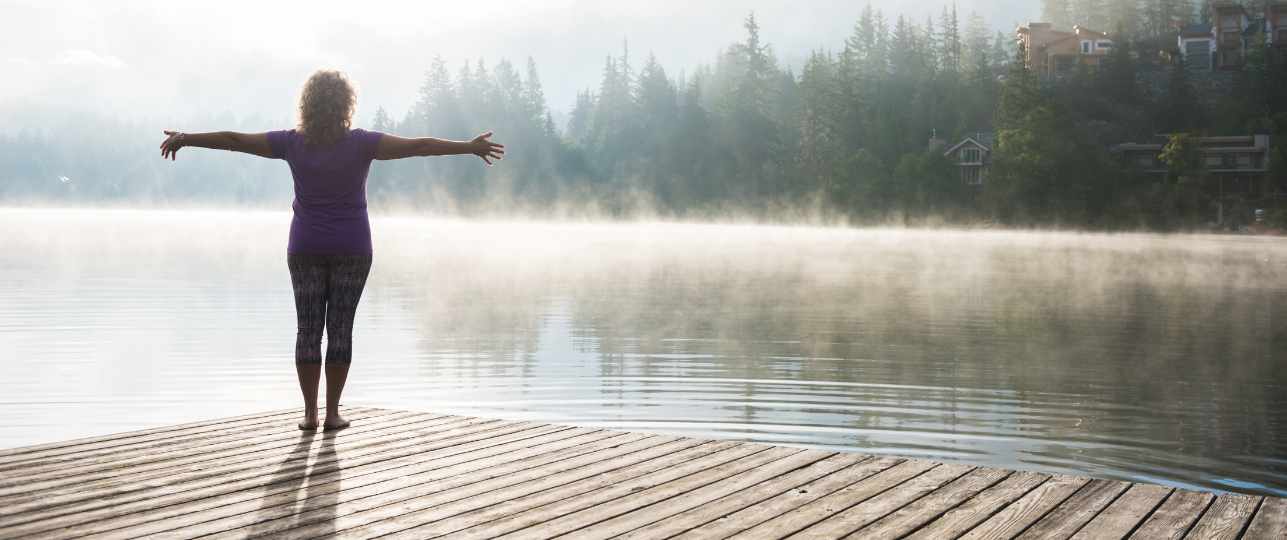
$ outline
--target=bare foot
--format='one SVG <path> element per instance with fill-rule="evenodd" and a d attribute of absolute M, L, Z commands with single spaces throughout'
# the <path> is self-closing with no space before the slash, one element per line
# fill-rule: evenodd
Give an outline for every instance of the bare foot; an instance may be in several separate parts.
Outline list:
<path fill-rule="evenodd" d="M 300 430 L 310 431 L 318 429 L 319 426 L 316 411 L 312 414 L 306 413 L 304 418 L 297 424 Z"/>
<path fill-rule="evenodd" d="M 349 426 L 350 422 L 337 414 L 333 416 L 327 415 L 323 428 L 325 430 L 336 430 L 345 428 Z"/>

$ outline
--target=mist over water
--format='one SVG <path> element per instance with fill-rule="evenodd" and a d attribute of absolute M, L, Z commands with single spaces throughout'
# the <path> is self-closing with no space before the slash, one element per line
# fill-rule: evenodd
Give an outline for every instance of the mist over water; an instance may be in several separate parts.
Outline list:
<path fill-rule="evenodd" d="M 375 265 L 356 320 L 354 367 L 345 395 L 348 404 L 771 443 L 1263 494 L 1287 495 L 1286 336 L 1277 321 L 1287 320 L 1287 243 L 1277 238 L 819 228 L 650 223 L 449 221 L 415 218 L 374 219 Z M 13 447 L 300 405 L 293 365 L 294 311 L 284 253 L 290 214 L 0 209 L 0 269 L 9 285 L 0 292 L 0 329 L 9 373 L 0 379 L 0 447 Z"/>

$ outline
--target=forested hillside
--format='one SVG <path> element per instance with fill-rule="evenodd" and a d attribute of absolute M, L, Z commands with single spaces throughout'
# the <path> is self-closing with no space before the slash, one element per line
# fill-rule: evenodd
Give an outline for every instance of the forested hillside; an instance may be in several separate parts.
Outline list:
<path fill-rule="evenodd" d="M 509 152 L 499 167 L 489 168 L 473 157 L 404 160 L 373 165 L 369 188 L 374 208 L 472 215 L 508 213 L 702 219 L 732 214 L 778 220 L 822 219 L 875 224 L 957 224 L 997 220 L 1018 224 L 1109 229 L 1183 229 L 1201 226 L 1210 217 L 1202 167 L 1172 170 L 1163 182 L 1149 182 L 1140 171 L 1122 171 L 1106 157 L 1109 145 L 1150 141 L 1154 133 L 1233 134 L 1269 133 L 1276 146 L 1284 141 L 1283 70 L 1279 58 L 1253 49 L 1239 73 L 1239 90 L 1213 110 L 1196 105 L 1187 70 L 1168 67 L 1149 43 L 1166 39 L 1173 20 L 1185 13 L 1199 19 L 1199 5 L 1166 0 L 1144 4 L 1130 0 L 1047 0 L 1044 13 L 1058 27 L 1099 25 L 1113 35 L 1113 50 L 1098 70 L 1083 65 L 1059 80 L 1044 80 L 1035 74 L 1009 33 L 990 28 L 975 14 L 962 16 L 948 6 L 921 20 L 890 19 L 868 6 L 847 37 L 810 52 L 801 65 L 783 64 L 752 14 L 744 19 L 745 39 L 718 52 L 708 64 L 669 70 L 650 55 L 631 51 L 628 42 L 604 59 L 600 83 L 577 94 L 566 125 L 555 125 L 535 61 L 477 60 L 451 67 L 439 56 L 425 75 L 419 102 L 406 111 L 377 110 L 370 128 L 398 135 L 467 139 L 490 129 Z M 82 113 L 60 126 L 0 138 L 0 191 L 10 204 L 230 204 L 284 208 L 291 195 L 284 163 L 224 153 L 186 150 L 176 163 L 161 162 L 156 149 L 161 123 Z M 998 145 L 993 173 L 979 186 L 966 185 L 952 159 L 925 149 L 932 134 L 954 141 L 971 132 L 994 132 Z M 204 115 L 168 127 L 191 131 L 221 129 L 262 130 L 287 128 L 286 121 Z M 1137 70 L 1166 69 L 1171 81 L 1164 96 L 1149 101 L 1135 87 Z"/>

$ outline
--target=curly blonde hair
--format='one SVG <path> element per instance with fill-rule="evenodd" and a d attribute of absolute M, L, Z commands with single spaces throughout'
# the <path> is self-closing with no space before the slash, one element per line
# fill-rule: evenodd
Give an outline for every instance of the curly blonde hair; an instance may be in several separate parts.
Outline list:
<path fill-rule="evenodd" d="M 296 131 L 303 136 L 307 145 L 331 145 L 344 140 L 348 135 L 357 103 L 357 92 L 355 86 L 344 72 L 335 70 L 317 70 L 306 81 L 301 91 L 299 106 L 299 122 Z"/>

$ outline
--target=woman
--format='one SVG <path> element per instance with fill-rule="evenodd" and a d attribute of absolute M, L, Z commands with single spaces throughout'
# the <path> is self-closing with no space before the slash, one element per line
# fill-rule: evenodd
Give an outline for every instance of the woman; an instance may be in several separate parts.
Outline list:
<path fill-rule="evenodd" d="M 301 430 L 318 429 L 317 394 L 323 360 L 321 349 L 322 329 L 327 329 L 326 376 L 328 384 L 326 417 L 320 426 L 327 430 L 345 428 L 350 422 L 339 415 L 338 406 L 352 357 L 351 334 L 356 308 L 372 263 L 372 248 L 365 190 L 371 161 L 413 157 L 474 154 L 490 165 L 504 153 L 502 145 L 488 141 L 491 131 L 466 142 L 426 138 L 409 139 L 376 132 L 350 128 L 356 105 L 356 90 L 343 71 L 318 70 L 309 77 L 300 94 L 298 128 L 291 130 L 252 134 L 233 132 L 189 133 L 164 131 L 168 138 L 161 145 L 162 157 L 173 159 L 180 149 L 188 146 L 236 151 L 273 159 L 286 159 L 293 177 L 295 195 L 287 256 L 297 311 L 298 330 L 295 353 L 297 374 L 305 404 L 305 415 L 298 425 Z"/>

